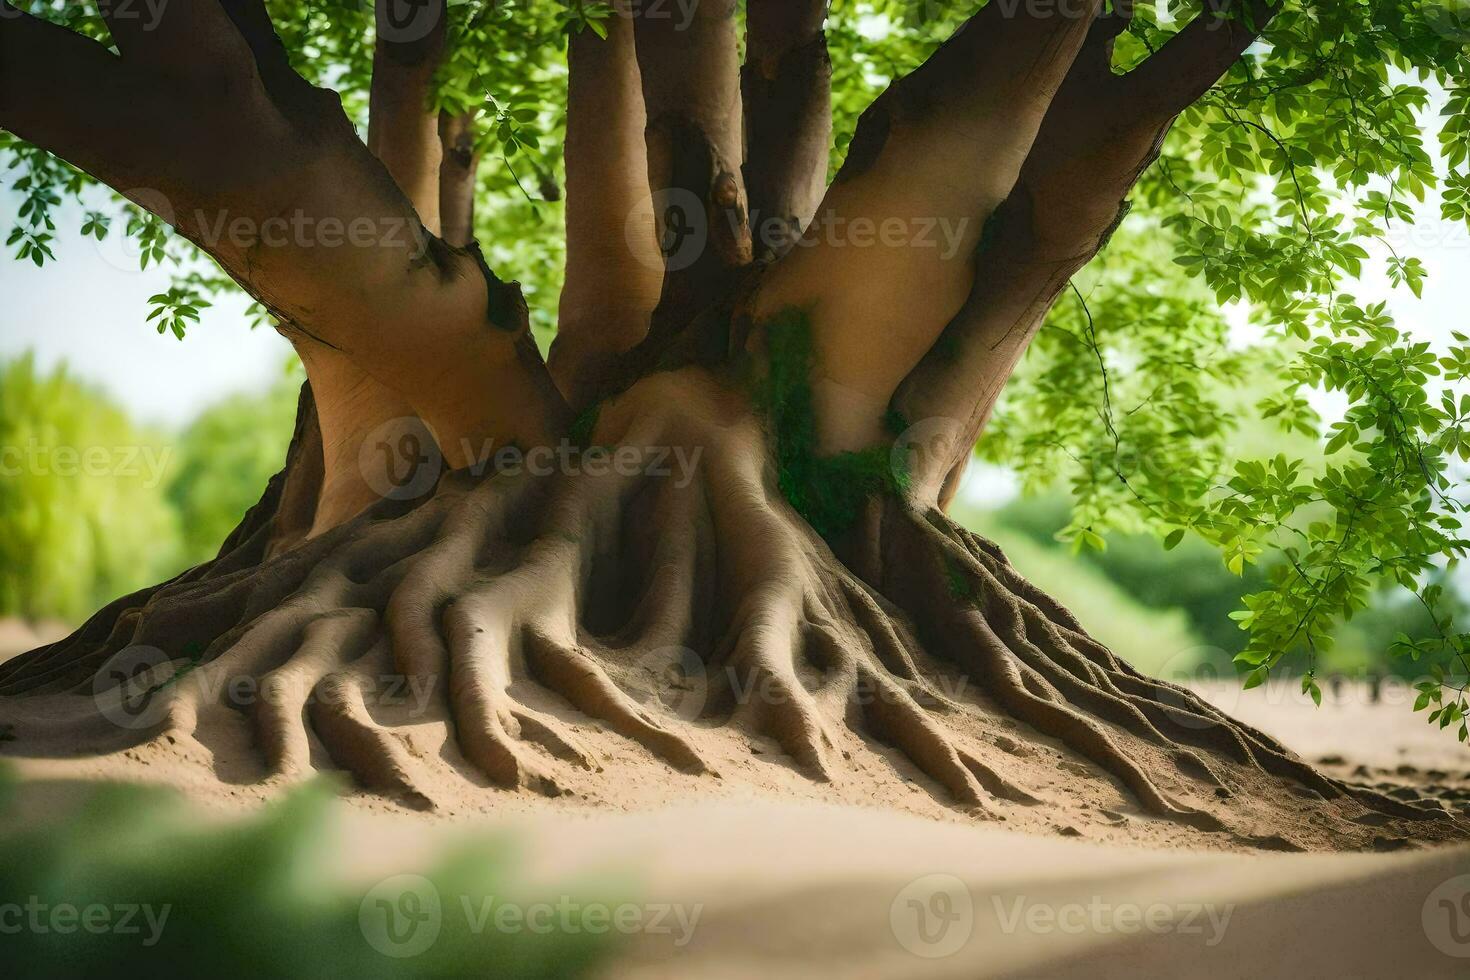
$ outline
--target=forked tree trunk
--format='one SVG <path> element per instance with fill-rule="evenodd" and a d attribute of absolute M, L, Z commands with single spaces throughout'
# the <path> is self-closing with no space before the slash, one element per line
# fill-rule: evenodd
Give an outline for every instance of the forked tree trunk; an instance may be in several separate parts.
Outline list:
<path fill-rule="evenodd" d="M 1126 793 L 1142 812 L 1241 843 L 1288 848 L 1301 813 L 1355 845 L 1413 823 L 1419 836 L 1449 836 L 1465 829 L 1434 802 L 1400 800 L 1325 777 L 1266 735 L 1231 720 L 1185 689 L 1140 675 L 1013 569 L 997 549 L 941 512 L 998 391 L 1069 276 L 1102 247 L 1174 115 L 1224 72 L 1259 30 L 1191 25 L 1133 74 L 1115 75 L 1110 57 L 1127 5 L 1104 16 L 1018 13 L 993 3 L 866 113 L 841 177 L 825 194 L 828 74 L 820 2 L 751 0 L 744 85 L 737 67 L 732 0 L 704 3 L 686 31 L 642 19 L 572 41 L 567 157 L 569 269 L 551 370 L 535 354 L 519 289 L 490 272 L 473 240 L 474 116 L 439 117 L 427 102 L 444 28 L 409 43 L 381 31 L 373 81 L 374 128 L 364 148 L 333 101 L 291 72 L 259 0 L 209 0 L 169 7 L 164 31 L 118 38 L 121 58 L 0 3 L 0 122 L 126 191 L 152 166 L 179 227 L 275 312 L 310 376 L 286 466 L 212 562 L 110 605 L 69 638 L 0 666 L 0 750 L 35 755 L 108 751 L 152 739 L 197 748 L 207 713 L 244 712 L 272 775 L 299 779 L 325 757 L 369 788 L 421 808 L 435 805 L 425 766 L 395 729 L 425 721 L 378 697 L 388 676 L 432 694 L 429 719 L 450 729 L 455 752 L 500 787 L 560 793 L 574 768 L 597 770 L 614 738 L 641 745 L 652 765 L 735 777 L 726 761 L 763 738 L 811 780 L 840 781 L 855 755 L 889 745 L 935 797 L 984 817 L 1070 806 L 1050 789 L 1059 766 Z M 411 223 L 421 250 L 273 251 L 208 237 L 214 213 L 264 220 L 291 207 L 313 216 Z M 753 241 L 749 218 L 766 215 L 792 234 L 814 220 L 963 218 L 965 249 L 949 256 L 906 247 L 846 248 L 815 236 L 795 251 Z M 671 215 L 639 202 L 645 184 L 704 218 L 708 241 L 687 265 L 656 249 Z M 883 429 L 896 416 L 948 423 L 945 439 L 912 453 Z M 204 80 L 182 97 L 214 128 L 191 143 L 179 129 L 177 76 Z M 50 80 L 50 109 L 19 98 L 19 78 Z M 93 99 L 109 117 L 100 128 L 78 124 Z M 1250 0 L 1259 21 L 1276 6 Z"/>

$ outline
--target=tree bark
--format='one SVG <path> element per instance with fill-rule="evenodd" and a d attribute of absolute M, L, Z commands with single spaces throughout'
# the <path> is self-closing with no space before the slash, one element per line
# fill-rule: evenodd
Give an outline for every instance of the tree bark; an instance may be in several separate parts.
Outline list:
<path fill-rule="evenodd" d="M 864 113 L 844 167 L 820 207 L 822 222 L 765 277 L 755 304 L 758 316 L 793 307 L 810 310 L 816 365 L 812 384 L 822 453 L 867 449 L 884 439 L 883 420 L 893 394 L 963 304 L 974 277 L 972 258 L 986 220 L 1012 189 L 1048 107 L 1086 36 L 1093 15 L 1078 16 L 1072 5 L 1021 8 L 1009 17 L 1007 5 L 990 4 L 969 21 L 920 68 L 897 82 Z M 946 227 L 954 237 L 945 245 L 935 231 Z"/>
<path fill-rule="evenodd" d="M 632 20 L 622 7 L 607 22 L 606 40 L 587 30 L 575 35 L 569 43 L 569 89 L 565 147 L 567 248 L 566 273 L 560 303 L 557 334 L 550 355 L 550 369 L 562 392 L 576 408 L 585 405 L 615 357 L 643 341 L 662 289 L 665 263 L 658 247 L 650 190 L 646 135 L 647 122 Z"/>
<path fill-rule="evenodd" d="M 743 171 L 749 199 L 756 258 L 765 262 L 779 258 L 792 248 L 814 216 L 827 184 L 832 137 L 831 100 L 831 67 L 824 28 L 828 0 L 751 0 L 747 9 L 746 60 L 740 76 L 745 118 L 747 157 Z"/>
<path fill-rule="evenodd" d="M 926 422 L 930 438 L 915 457 L 913 479 L 917 499 L 946 507 L 955 494 L 972 450 L 1008 379 L 1071 278 L 1098 254 L 1128 213 L 1127 195 L 1158 154 L 1175 117 L 1232 66 L 1274 14 L 1272 5 L 1254 4 L 1249 35 L 1233 20 L 1221 24 L 1207 11 L 1127 75 L 1113 72 L 1113 41 L 1127 26 L 1128 14 L 1111 14 L 1099 19 L 1051 106 L 1012 192 L 987 227 L 984 243 L 974 258 L 975 274 L 966 303 L 894 396 L 894 408 L 912 423 Z"/>
<path fill-rule="evenodd" d="M 358 139 L 334 95 L 284 78 L 267 42 L 252 28 L 248 37 L 216 2 L 168 6 L 160 29 L 142 34 L 122 59 L 79 36 L 6 7 L 0 26 L 0 124 L 71 161 L 173 224 L 268 308 L 317 372 L 343 355 L 351 366 L 314 379 L 320 417 L 356 418 L 347 399 L 367 379 L 400 395 L 436 436 L 448 465 L 465 466 L 485 443 L 545 444 L 567 419 L 564 404 L 535 352 L 518 288 L 495 277 L 474 249 L 456 250 L 424 231 L 413 205 Z M 37 86 L 52 87 L 49 108 L 20 94 Z M 340 480 L 327 479 L 330 486 L 351 484 L 357 460 L 345 460 Z M 349 494 L 333 513 L 334 520 L 362 501 Z M 384 138 L 385 153 L 394 154 L 401 141 Z M 248 6 L 235 14 L 251 25 Z"/>
<path fill-rule="evenodd" d="M 407 51 L 380 50 L 371 155 L 333 100 L 290 73 L 259 0 L 169 4 L 163 31 L 118 34 L 122 57 L 0 3 L 0 124 L 82 165 L 190 234 L 280 318 L 309 369 L 288 461 L 214 561 L 110 605 L 69 638 L 0 666 L 0 750 L 35 755 L 111 750 L 152 740 L 160 752 L 240 754 L 234 725 L 227 745 L 211 744 L 207 713 L 237 710 L 259 749 L 262 779 L 301 779 L 328 758 L 367 788 L 419 808 L 435 806 L 427 766 L 472 767 L 502 788 L 594 794 L 606 757 L 696 774 L 749 772 L 751 746 L 823 784 L 881 741 L 869 761 L 971 815 L 1051 821 L 1078 808 L 1052 798 L 1058 765 L 1091 777 L 1092 801 L 1175 822 L 1219 845 L 1295 847 L 1289 832 L 1262 839 L 1261 823 L 1290 828 L 1302 813 L 1360 847 L 1391 827 L 1446 839 L 1470 830 L 1433 801 L 1397 799 L 1322 775 L 1265 734 L 1230 720 L 1190 692 L 1139 674 L 1012 568 L 997 547 L 951 522 L 934 506 L 970 437 L 920 464 L 913 491 L 823 454 L 868 446 L 892 396 L 904 411 L 978 424 L 1063 283 L 1105 242 L 1129 190 L 1180 107 L 1153 87 L 1163 77 L 1184 100 L 1249 43 L 1237 30 L 1188 28 L 1132 76 L 1113 76 L 1110 44 L 1121 24 L 992 4 L 870 109 L 823 210 L 844 221 L 962 219 L 948 255 L 902 240 L 833 240 L 809 228 L 804 245 L 751 276 L 732 0 L 702 3 L 690 24 L 641 19 L 613 39 L 575 39 L 568 160 L 572 264 L 564 306 L 566 385 L 581 391 L 596 359 L 634 344 L 678 337 L 713 302 L 748 341 L 696 365 L 657 362 L 600 402 L 575 446 L 553 451 L 568 414 L 531 345 L 520 291 L 484 267 L 462 191 L 450 208 L 441 143 L 458 148 L 465 120 L 436 121 L 427 111 L 427 67 Z M 302 242 L 247 244 L 211 233 L 215 215 L 259 226 L 277 215 L 412 222 L 436 208 L 465 246 L 422 234 L 420 252 Z M 649 187 L 688 194 L 708 236 L 692 264 L 643 262 L 654 222 L 625 227 L 644 153 Z M 809 43 L 816 7 L 757 3 L 752 6 L 753 67 L 763 77 Z M 818 163 L 812 114 L 803 114 L 786 154 L 752 155 L 751 173 L 793 175 L 770 199 L 799 202 Z M 373 694 L 384 680 L 407 680 L 431 699 L 418 717 Z M 475 470 L 487 438 L 521 451 L 521 471 Z M 442 749 L 412 752 L 400 728 L 442 726 Z M 694 678 L 706 695 L 687 719 L 664 708 Z M 809 328 L 814 349 L 778 344 L 777 330 Z M 110 714 L 139 692 L 147 716 Z M 47 86 L 51 106 L 18 93 Z M 850 521 L 817 519 L 847 503 Z M 639 91 L 648 117 L 640 148 Z"/>
<path fill-rule="evenodd" d="M 692 7 L 687 24 L 676 20 L 667 5 L 640 5 L 634 18 L 637 53 L 648 123 L 646 143 L 650 189 L 653 193 L 657 235 L 665 256 L 664 287 L 650 327 L 655 342 L 676 334 L 733 287 L 739 272 L 753 260 L 747 198 L 741 172 L 744 156 L 734 0 L 706 0 Z"/>
<path fill-rule="evenodd" d="M 452 246 L 465 249 L 475 241 L 475 202 L 480 154 L 476 141 L 477 112 L 472 111 L 461 114 L 441 113 L 438 126 L 443 157 L 439 177 L 439 193 L 442 230 L 441 237 Z"/>
<path fill-rule="evenodd" d="M 433 77 L 443 56 L 448 14 L 443 0 L 428 0 L 416 4 L 409 0 L 375 0 L 377 29 L 370 94 L 368 148 L 379 158 L 416 210 L 423 227 L 433 234 L 440 235 L 440 167 L 444 156 L 439 134 L 439 118 L 430 105 Z"/>

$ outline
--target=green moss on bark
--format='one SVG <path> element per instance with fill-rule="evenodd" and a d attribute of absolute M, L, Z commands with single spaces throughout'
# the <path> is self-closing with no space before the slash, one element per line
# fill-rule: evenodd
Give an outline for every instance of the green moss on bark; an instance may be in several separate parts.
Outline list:
<path fill-rule="evenodd" d="M 816 452 L 817 428 L 810 381 L 814 360 L 810 326 L 806 312 L 789 308 L 764 322 L 768 352 L 767 374 L 757 384 L 756 402 L 765 419 L 774 448 L 780 490 L 792 507 L 825 538 L 841 533 L 853 527 L 869 499 L 884 493 L 902 494 L 908 490 L 909 479 L 904 460 L 897 458 L 888 445 L 823 457 Z"/>

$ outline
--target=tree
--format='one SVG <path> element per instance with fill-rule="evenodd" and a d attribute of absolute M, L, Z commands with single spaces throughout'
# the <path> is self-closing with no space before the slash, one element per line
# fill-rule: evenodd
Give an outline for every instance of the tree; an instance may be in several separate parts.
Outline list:
<path fill-rule="evenodd" d="M 701 719 L 773 738 L 803 773 L 827 781 L 842 767 L 850 730 L 891 743 L 956 804 L 990 813 L 1038 801 L 993 755 L 1031 752 L 1005 732 L 1018 722 L 1095 764 L 1154 815 L 1235 834 L 1313 806 L 1352 840 L 1383 820 L 1443 824 L 1444 809 L 1326 778 L 1271 739 L 1122 661 L 943 510 L 1024 351 L 1071 340 L 1088 360 L 1054 355 L 1001 436 L 1026 445 L 1028 408 L 1100 384 L 1107 451 L 1093 459 L 1083 518 L 1122 493 L 1157 526 L 1200 530 L 1239 568 L 1274 534 L 1301 533 L 1296 573 L 1255 606 L 1255 681 L 1299 642 L 1321 642 L 1319 616 L 1353 599 L 1374 558 L 1407 581 L 1459 547 L 1442 455 L 1422 434 L 1462 433 L 1463 407 L 1429 408 L 1422 380 L 1437 361 L 1333 289 L 1379 224 L 1343 229 L 1313 171 L 1333 165 L 1351 186 L 1379 175 L 1420 189 L 1433 178 L 1411 114 L 1425 100 L 1388 79 L 1389 65 L 1457 83 L 1467 66 L 1453 23 L 1391 4 L 1211 0 L 1173 31 L 1150 5 L 1076 0 L 849 4 L 829 46 L 818 0 L 700 0 L 692 3 L 379 3 L 373 33 L 352 4 L 278 6 L 258 0 L 174 2 L 145 24 L 124 0 L 103 2 L 101 19 L 0 1 L 0 119 L 42 187 L 52 154 L 131 200 L 137 235 L 170 226 L 254 297 L 296 347 L 308 375 L 286 464 L 211 563 L 110 606 L 69 639 L 18 660 L 0 675 L 17 747 L 93 730 L 99 671 L 126 651 L 157 647 L 151 735 L 187 741 L 229 677 L 261 678 L 251 715 L 263 753 L 282 776 L 311 769 L 309 731 L 365 785 L 422 804 L 413 759 L 364 705 L 371 678 L 390 672 L 435 684 L 464 756 L 497 784 L 559 792 L 558 767 L 594 764 L 596 750 L 535 704 L 548 691 L 679 769 L 705 773 L 712 765 L 652 693 L 676 670 L 708 682 Z M 1306 344 L 1292 388 L 1323 381 L 1355 399 L 1342 433 L 1358 458 L 1308 483 L 1292 460 L 1250 465 L 1215 494 L 1220 418 L 1200 409 L 1197 373 L 1241 371 L 1239 358 L 1200 368 L 1220 323 L 1187 282 L 1157 304 L 1134 292 L 1146 375 L 1165 378 L 1136 446 L 1125 444 L 1098 324 L 1080 289 L 1054 340 L 1039 331 L 1070 282 L 1119 233 L 1133 195 L 1150 206 L 1128 257 L 1160 256 L 1167 233 L 1184 271 L 1108 270 L 1112 282 L 1199 275 L 1221 300 L 1254 299 Z M 560 193 L 530 134 L 553 96 L 565 36 L 565 277 L 549 359 L 539 356 L 526 296 L 487 260 L 524 241 L 474 242 L 477 168 L 494 152 L 530 205 Z M 1336 158 L 1339 135 L 1312 113 L 1343 94 L 1388 100 L 1352 116 L 1375 156 Z M 879 54 L 861 54 L 860 14 L 888 14 L 905 25 Z M 888 60 L 894 81 L 848 126 L 874 58 Z M 213 280 L 196 270 L 161 305 L 176 322 Z M 1251 153 L 1277 152 L 1275 193 L 1252 185 Z M 1176 465 L 1129 473 L 1129 455 L 1183 449 Z M 1456 89 L 1450 162 L 1463 166 L 1464 98 Z M 1188 149 L 1151 171 L 1182 113 Z M 1290 521 L 1316 506 L 1346 517 L 1301 530 Z M 1273 412 L 1306 426 L 1310 410 L 1295 392 Z M 1398 195 L 1378 194 L 1380 224 L 1401 217 Z M 975 682 L 979 700 L 953 697 L 956 675 Z M 833 128 L 845 159 L 828 181 Z M 1365 493 L 1362 470 L 1394 474 Z M 1077 419 L 1052 410 L 1055 435 Z M 1444 358 L 1463 376 L 1465 349 Z"/>
<path fill-rule="evenodd" d="M 76 621 L 122 590 L 145 584 L 175 567 L 178 533 L 177 521 L 157 492 L 166 477 L 172 450 L 159 434 L 139 431 L 106 396 L 78 382 L 61 367 L 43 374 L 28 355 L 0 366 L 0 513 L 0 614 L 35 620 L 61 618 Z"/>
<path fill-rule="evenodd" d="M 233 395 L 209 407 L 180 434 L 178 461 L 167 486 L 167 500 L 178 511 L 188 563 L 207 561 L 255 500 L 260 488 L 278 468 L 293 426 L 297 385 L 284 379 L 262 395 Z"/>

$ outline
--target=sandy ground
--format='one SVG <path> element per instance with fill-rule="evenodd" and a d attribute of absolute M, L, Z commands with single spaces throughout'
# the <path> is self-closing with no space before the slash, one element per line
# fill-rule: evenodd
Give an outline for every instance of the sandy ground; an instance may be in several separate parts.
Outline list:
<path fill-rule="evenodd" d="M 438 775 L 435 813 L 413 813 L 375 797 L 350 795 L 341 806 L 340 873 L 368 886 L 397 874 L 423 870 L 465 835 L 511 834 L 519 841 L 529 882 L 554 891 L 561 881 L 605 873 L 630 881 L 647 912 L 606 971 L 608 977 L 1350 977 L 1470 975 L 1470 847 L 1422 847 L 1412 839 L 1385 842 L 1392 854 L 1288 854 L 1251 851 L 1235 839 L 1181 833 L 1168 823 L 1147 818 L 1097 779 L 1055 782 L 1042 814 L 988 823 L 937 802 L 918 777 L 878 746 L 854 746 L 849 775 L 830 786 L 815 786 L 759 744 L 732 748 L 716 763 L 730 778 L 691 777 L 642 760 L 632 746 L 558 800 L 478 786 L 443 739 L 425 727 L 412 735 Z M 1470 751 L 1410 712 L 1407 688 L 1387 686 L 1375 702 L 1365 686 L 1330 689 L 1320 711 L 1290 686 L 1245 691 L 1220 683 L 1201 690 L 1213 702 L 1272 734 L 1333 773 L 1395 790 L 1409 783 L 1455 804 L 1470 803 Z M 224 715 L 206 718 L 210 747 L 154 746 L 91 759 L 21 759 L 21 772 L 32 781 L 23 812 L 40 820 L 97 778 L 140 780 L 175 785 L 207 810 L 228 817 L 271 797 L 244 723 Z"/>

